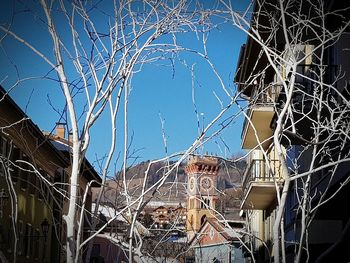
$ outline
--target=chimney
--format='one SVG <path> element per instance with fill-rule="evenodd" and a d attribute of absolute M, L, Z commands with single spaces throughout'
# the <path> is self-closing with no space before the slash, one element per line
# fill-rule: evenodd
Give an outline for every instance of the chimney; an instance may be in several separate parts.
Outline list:
<path fill-rule="evenodd" d="M 68 140 L 71 145 L 73 141 L 73 133 L 74 132 L 70 131 L 68 136 Z"/>
<path fill-rule="evenodd" d="M 64 139 L 65 137 L 65 125 L 67 124 L 63 123 L 56 123 L 56 135 L 59 137 Z"/>

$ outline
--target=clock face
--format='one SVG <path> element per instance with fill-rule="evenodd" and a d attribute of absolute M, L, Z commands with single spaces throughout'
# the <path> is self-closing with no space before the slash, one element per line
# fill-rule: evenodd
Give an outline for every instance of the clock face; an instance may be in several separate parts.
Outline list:
<path fill-rule="evenodd" d="M 201 185 L 202 189 L 209 190 L 213 187 L 213 182 L 211 178 L 207 177 L 203 177 L 201 180 Z"/>
<path fill-rule="evenodd" d="M 189 190 L 192 191 L 195 189 L 195 178 L 193 177 L 192 176 L 189 180 Z"/>

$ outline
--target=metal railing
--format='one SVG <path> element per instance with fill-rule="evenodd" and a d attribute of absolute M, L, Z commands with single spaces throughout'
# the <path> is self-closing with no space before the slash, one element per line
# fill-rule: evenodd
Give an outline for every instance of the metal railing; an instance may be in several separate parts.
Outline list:
<path fill-rule="evenodd" d="M 339 73 L 337 65 L 324 65 L 322 66 L 316 65 L 298 64 L 296 71 L 295 85 L 296 89 L 293 95 L 293 104 L 298 105 L 302 103 L 304 105 L 311 97 L 308 95 L 313 95 L 315 89 L 315 85 L 322 80 L 322 83 L 327 84 L 334 84 L 333 87 L 336 88 L 336 80 Z M 286 99 L 285 92 L 281 84 L 272 83 L 265 85 L 256 85 L 253 90 L 246 113 L 247 117 L 249 118 L 254 107 L 259 106 L 273 106 Z M 245 117 L 243 124 L 243 130 L 242 128 L 241 139 L 244 135 L 248 124 L 248 119 Z M 288 77 L 286 72 L 282 70 L 282 75 L 288 82 Z M 335 92 L 331 90 L 330 93 Z"/>
<path fill-rule="evenodd" d="M 338 75 L 338 65 L 326 65 L 322 66 L 316 65 L 306 65 L 302 64 L 297 66 L 296 74 L 295 79 L 295 90 L 293 94 L 293 104 L 303 103 L 303 105 L 307 104 L 307 100 L 312 100 L 314 95 L 315 87 L 319 86 L 319 83 L 328 84 L 332 84 L 333 88 L 337 88 L 336 80 Z M 282 90 L 278 100 L 283 102 L 286 98 L 284 90 Z M 336 92 L 333 90 L 328 91 L 332 94 Z M 285 78 L 289 78 L 286 75 Z"/>
<path fill-rule="evenodd" d="M 260 86 L 254 90 L 251 101 L 251 104 L 256 105 L 272 105 L 276 102 L 278 94 L 280 89 L 280 85 L 269 84 L 269 85 L 264 86 Z"/>
<path fill-rule="evenodd" d="M 319 81 L 321 81 L 321 77 L 322 78 L 322 82 L 326 84 L 332 84 L 336 79 L 339 72 L 338 71 L 338 66 L 336 65 L 323 65 L 323 66 L 311 64 L 312 65 L 303 64 L 299 64 L 296 69 L 297 73 L 296 79 L 296 83 L 312 82 L 312 80 Z"/>
<path fill-rule="evenodd" d="M 244 119 L 242 132 L 241 134 L 241 138 L 243 138 L 246 129 L 248 124 L 248 118 L 250 118 L 251 113 L 255 106 L 270 106 L 268 107 L 274 106 L 279 94 L 280 89 L 280 85 L 267 85 L 263 87 L 256 86 L 256 88 L 255 88 L 246 112 L 247 117 Z"/>
<path fill-rule="evenodd" d="M 243 182 L 243 188 L 245 192 L 249 186 L 250 182 L 273 182 L 277 180 L 280 181 L 282 180 L 282 173 L 281 164 L 279 160 L 274 160 L 276 159 L 266 161 L 265 159 L 255 159 L 250 162 L 250 163 L 244 175 Z"/>

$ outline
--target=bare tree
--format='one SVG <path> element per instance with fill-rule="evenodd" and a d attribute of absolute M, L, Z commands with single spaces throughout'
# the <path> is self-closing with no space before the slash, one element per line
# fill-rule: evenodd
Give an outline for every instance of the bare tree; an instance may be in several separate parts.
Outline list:
<path fill-rule="evenodd" d="M 32 15 L 44 30 L 45 37 L 50 43 L 50 49 L 37 47 L 33 40 L 18 32 L 11 24 L 23 10 L 15 8 L 10 22 L 0 25 L 2 42 L 8 39 L 15 40 L 35 54 L 39 60 L 44 61 L 48 74 L 42 77 L 59 83 L 65 104 L 65 110 L 57 110 L 61 115 L 61 120 L 65 121 L 72 135 L 70 144 L 71 170 L 69 177 L 69 206 L 67 214 L 63 215 L 67 233 L 65 243 L 67 262 L 81 261 L 82 249 L 96 236 L 101 235 L 105 228 L 119 216 L 123 214 L 127 216 L 130 226 L 128 242 L 121 244 L 127 249 L 130 263 L 134 254 L 141 256 L 142 238 L 136 227 L 138 215 L 149 200 L 146 195 L 153 196 L 186 157 L 214 137 L 238 117 L 238 113 L 227 119 L 223 119 L 228 110 L 237 102 L 238 94 L 233 93 L 218 72 L 208 53 L 206 43 L 210 30 L 214 29 L 216 23 L 226 22 L 231 13 L 227 11 L 227 6 L 215 4 L 208 8 L 202 3 L 189 3 L 185 1 L 114 1 L 106 4 L 81 1 L 66 2 L 42 0 L 38 3 L 24 3 L 19 6 Z M 216 116 L 207 121 L 207 125 L 201 120 L 201 115 L 196 111 L 198 123 L 198 136 L 189 148 L 180 153 L 169 154 L 166 150 L 166 157 L 150 162 L 143 181 L 140 196 L 133 198 L 130 192 L 126 173 L 132 153 L 130 149 L 129 122 L 129 105 L 130 93 L 133 88 L 133 77 L 148 64 L 169 61 L 173 62 L 179 60 L 187 67 L 186 62 L 177 57 L 182 51 L 196 56 L 206 63 L 214 74 L 228 100 L 226 104 L 215 94 L 219 100 L 221 107 Z M 97 198 L 91 229 L 91 234 L 86 240 L 82 238 L 84 212 L 84 206 L 91 182 L 87 186 L 83 193 L 82 206 L 79 205 L 79 174 L 87 151 L 91 141 L 91 129 L 103 114 L 109 115 L 110 129 L 110 146 L 101 170 L 102 181 L 101 190 Z M 122 188 L 121 194 L 124 198 L 124 207 L 119 209 L 104 225 L 98 225 L 98 206 L 102 197 L 107 177 L 119 151 L 123 165 L 121 176 Z M 149 187 L 147 183 L 151 166 L 157 163 L 169 160 L 176 157 L 176 162 L 169 163 L 159 180 Z M 181 45 L 177 39 L 179 35 L 190 34 L 194 34 L 202 46 L 197 49 Z M 8 90 L 13 90 L 21 83 L 28 79 L 18 78 Z M 124 135 L 118 141 L 122 147 L 117 149 L 117 130 L 122 130 Z M 91 250 L 91 244 L 87 254 L 87 261 Z M 195 67 L 190 67 L 193 77 Z M 218 22 L 211 22 L 214 15 Z M 213 126 L 222 121 L 221 127 Z M 247 12 L 239 16 L 244 18 Z M 166 135 L 164 140 L 166 148 Z M 104 236 L 109 239 L 116 239 Z"/>
<path fill-rule="evenodd" d="M 334 67 L 330 61 L 332 49 L 344 50 L 342 45 L 348 41 L 347 31 L 350 22 L 344 20 L 349 8 L 345 5 L 337 5 L 332 1 L 257 1 L 251 14 L 250 5 L 246 11 L 238 12 L 232 6 L 231 1 L 219 1 L 208 7 L 203 2 L 189 3 L 185 1 L 116 1 L 109 3 L 50 1 L 41 0 L 38 4 L 24 4 L 25 11 L 30 13 L 44 29 L 45 37 L 50 40 L 50 49 L 38 47 L 33 40 L 18 32 L 11 22 L 1 25 L 1 41 L 14 40 L 31 51 L 46 64 L 47 73 L 43 78 L 58 82 L 66 108 L 58 112 L 71 130 L 71 172 L 69 176 L 69 210 L 63 217 L 67 231 L 65 243 L 67 262 L 79 262 L 82 258 L 82 249 L 88 245 L 87 260 L 90 256 L 93 237 L 100 236 L 117 243 L 126 249 L 130 263 L 135 255 L 142 261 L 143 238 L 138 227 L 138 218 L 142 210 L 186 158 L 209 141 L 216 137 L 242 114 L 246 118 L 245 127 L 250 127 L 252 136 L 256 143 L 245 148 L 260 151 L 266 165 L 264 169 L 273 179 L 277 203 L 272 234 L 274 262 L 287 261 L 286 251 L 292 241 L 295 251 L 295 261 L 300 262 L 304 257 L 308 258 L 309 230 L 317 210 L 332 199 L 346 184 L 348 179 L 338 175 L 348 160 L 348 97 L 346 68 Z M 163 118 L 161 122 L 165 153 L 165 157 L 150 161 L 140 184 L 137 197 L 132 191 L 126 174 L 134 153 L 130 146 L 129 123 L 130 95 L 134 87 L 133 78 L 149 64 L 164 63 L 168 61 L 173 71 L 177 61 L 190 71 L 192 78 L 192 100 L 197 121 L 198 135 L 188 148 L 179 153 L 168 153 Z M 92 129 L 101 118 L 108 115 L 110 143 L 105 160 L 100 164 L 102 181 L 90 227 L 91 235 L 83 240 L 82 234 L 86 197 L 92 182 L 88 183 L 83 193 L 79 193 L 79 174 L 91 141 L 96 139 L 91 136 Z M 248 43 L 241 57 L 249 61 L 241 61 L 237 79 L 238 91 L 231 90 L 210 59 L 207 42 L 211 30 L 219 24 L 228 22 L 248 35 Z M 221 98 L 215 94 L 221 107 L 216 115 L 204 123 L 204 115 L 197 110 L 195 91 L 195 66 L 180 57 L 181 53 L 191 54 L 208 66 L 216 78 L 226 98 Z M 103 224 L 99 221 L 98 208 L 105 191 L 107 177 L 115 161 L 120 157 L 122 167 L 119 179 L 123 206 L 117 208 L 111 217 Z M 260 136 L 260 128 L 251 114 L 257 108 L 268 104 L 272 110 L 272 117 L 267 125 L 270 132 L 267 136 Z M 103 232 L 121 215 L 129 225 L 128 239 L 122 240 Z M 288 240 L 285 230 L 288 223 L 298 224 L 298 240 Z M 199 48 L 184 46 L 178 38 L 193 34 L 200 44 Z M 159 178 L 149 186 L 152 168 L 161 163 L 162 169 Z M 18 78 L 8 90 L 13 90 L 21 83 L 29 79 Z M 240 103 L 239 96 L 249 97 L 249 105 Z M 295 197 L 296 203 L 292 208 L 287 205 L 290 197 Z M 341 181 L 340 189 L 333 191 L 333 185 Z M 237 110 L 227 118 L 227 114 L 234 106 Z M 294 221 L 287 222 L 287 215 L 294 215 Z M 22 13 L 15 9 L 12 20 Z M 225 220 L 224 215 L 214 211 L 219 219 Z M 243 244 L 252 255 L 253 249 Z M 279 162 L 278 170 L 274 164 L 276 158 Z M 256 233 L 247 233 L 253 239 Z M 182 184 L 180 191 L 187 191 Z M 117 138 L 119 129 L 123 135 Z M 320 179 L 327 183 L 321 186 Z M 81 204 L 78 197 L 83 196 Z"/>

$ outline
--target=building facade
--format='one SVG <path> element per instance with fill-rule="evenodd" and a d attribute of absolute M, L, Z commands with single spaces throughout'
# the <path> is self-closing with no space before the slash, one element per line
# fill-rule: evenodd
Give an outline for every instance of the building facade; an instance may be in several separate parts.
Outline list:
<path fill-rule="evenodd" d="M 350 66 L 349 62 L 350 30 L 347 24 L 349 17 L 349 4 L 324 0 L 312 5 L 308 2 L 285 1 L 281 4 L 273 0 L 262 2 L 256 1 L 246 44 L 241 49 L 235 80 L 242 98 L 246 99 L 247 105 L 242 134 L 242 148 L 249 151 L 248 166 L 244 176 L 242 208 L 246 211 L 251 235 L 246 240 L 254 250 L 247 254 L 260 262 L 268 262 L 276 255 L 280 255 L 282 260 L 289 262 L 331 262 L 335 258 L 349 260 L 349 253 L 343 249 L 348 243 L 350 213 L 340 204 L 350 197 L 347 183 L 350 173 L 350 165 L 345 161 L 348 157 L 349 140 L 346 135 L 349 125 L 349 82 Z M 285 253 L 273 251 L 273 229 L 277 221 L 280 226 L 279 240 Z M 283 225 L 278 217 L 283 208 Z M 299 21 L 309 21 L 306 24 Z"/>
<path fill-rule="evenodd" d="M 59 226 L 55 224 L 57 219 L 62 217 L 61 211 L 62 207 L 61 196 L 54 191 L 52 185 L 62 177 L 63 171 L 68 165 L 67 160 L 46 138 L 40 130 L 1 87 L 0 118 L 0 154 L 1 158 L 0 177 L 0 187 L 1 191 L 0 200 L 0 244 L 1 262 L 57 262 L 57 256 L 60 250 L 59 241 Z"/>
<path fill-rule="evenodd" d="M 187 212 L 186 208 L 182 207 L 181 203 L 177 206 L 168 206 L 164 205 L 158 207 L 154 209 L 150 212 L 150 215 L 153 221 L 152 227 L 155 228 L 167 228 L 172 227 L 181 228 L 181 229 L 185 226 L 186 220 L 186 216 Z"/>
<path fill-rule="evenodd" d="M 195 262 L 202 263 L 210 263 L 214 262 L 227 263 L 244 263 L 245 261 L 242 251 L 242 230 L 244 226 L 244 222 L 237 222 L 225 225 L 225 223 L 214 219 L 208 218 L 199 230 L 198 234 L 198 238 L 192 239 L 190 246 L 194 249 L 195 257 Z"/>
<path fill-rule="evenodd" d="M 1 88 L 0 117 L 0 159 L 1 163 L 0 172 L 0 262 L 63 262 L 65 258 L 65 228 L 62 214 L 67 213 L 69 198 L 69 176 L 71 169 L 69 140 L 64 138 L 64 128 L 59 124 L 57 128 L 57 135 L 50 135 L 42 132 L 8 95 L 5 90 Z M 82 206 L 85 189 L 88 189 L 87 197 L 84 206 L 84 210 L 79 209 L 76 229 L 82 229 L 82 238 L 86 237 L 89 229 L 88 224 L 91 219 L 91 187 L 87 187 L 90 181 L 95 181 L 92 186 L 98 187 L 101 179 L 87 159 L 84 159 L 81 170 L 79 183 L 80 189 L 78 207 Z M 80 225 L 79 219 L 82 210 L 85 215 Z"/>

